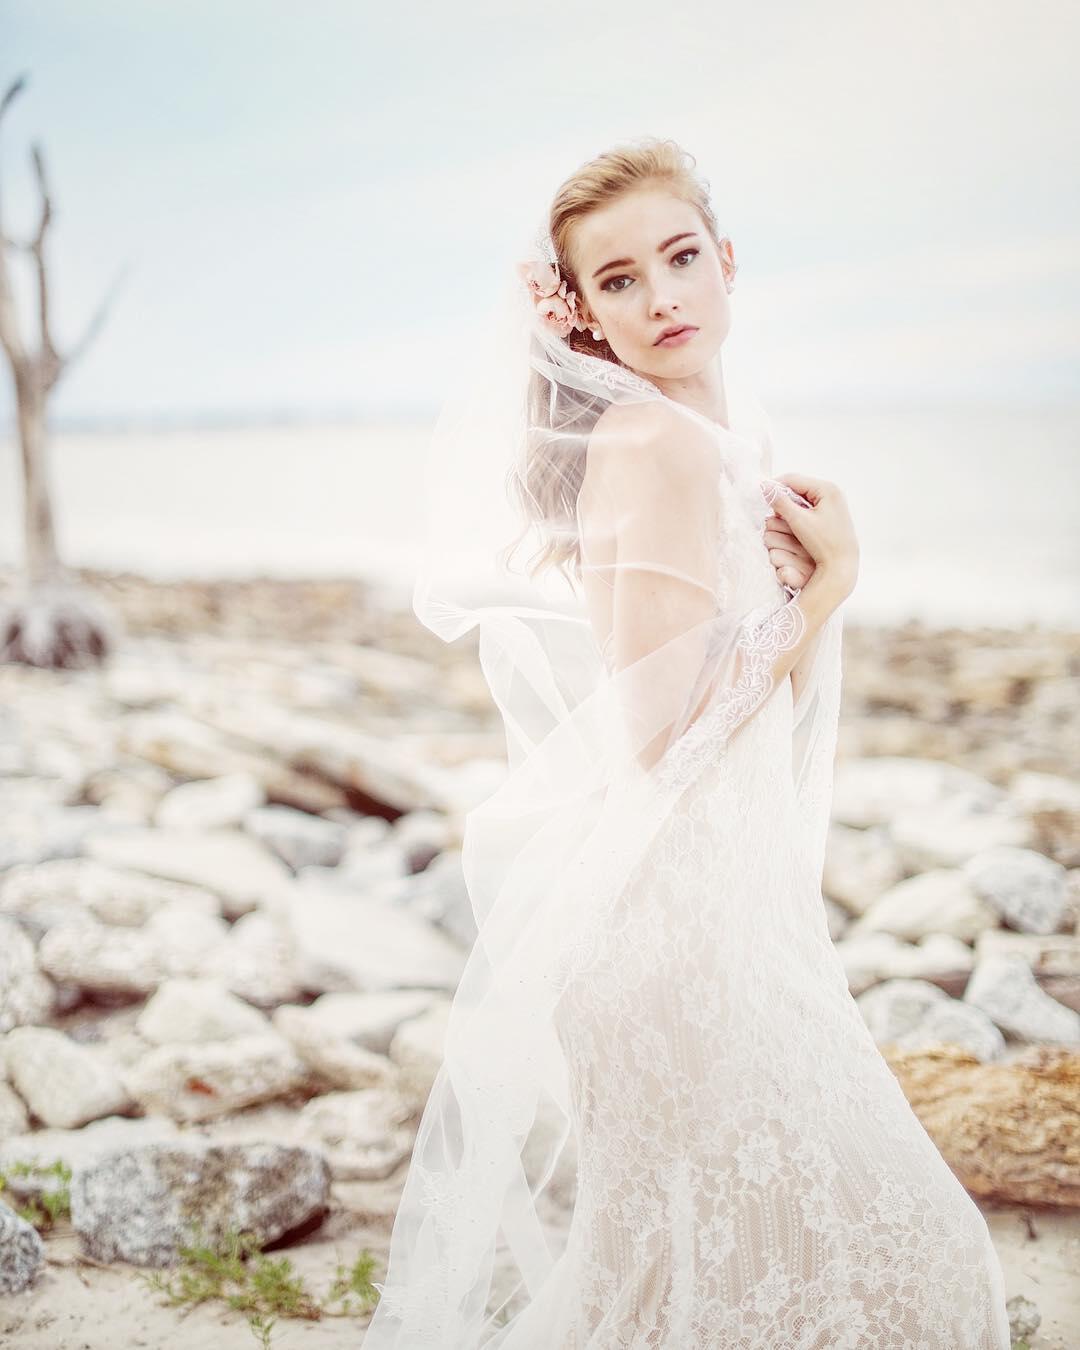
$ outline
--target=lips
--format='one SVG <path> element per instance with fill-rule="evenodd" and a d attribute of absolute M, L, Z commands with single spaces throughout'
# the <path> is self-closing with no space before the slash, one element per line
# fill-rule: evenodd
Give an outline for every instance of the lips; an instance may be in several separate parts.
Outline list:
<path fill-rule="evenodd" d="M 668 345 L 668 339 L 682 337 L 684 340 L 689 338 L 693 333 L 697 331 L 695 327 L 691 325 L 679 325 L 665 330 L 652 345 Z"/>

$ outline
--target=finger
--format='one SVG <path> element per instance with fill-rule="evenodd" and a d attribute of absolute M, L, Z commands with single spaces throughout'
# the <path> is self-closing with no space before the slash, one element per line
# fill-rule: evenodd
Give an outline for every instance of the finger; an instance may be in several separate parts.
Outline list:
<path fill-rule="evenodd" d="M 776 569 L 787 564 L 797 564 L 802 560 L 792 551 L 785 548 L 771 548 L 769 551 L 769 557 L 772 564 Z"/>
<path fill-rule="evenodd" d="M 785 484 L 813 502 L 819 500 L 824 490 L 828 485 L 826 480 L 799 472 L 790 472 L 777 476 L 777 481 Z M 777 494 L 773 503 L 775 509 L 782 503 L 790 503 L 790 499 L 785 498 L 784 494 Z"/>

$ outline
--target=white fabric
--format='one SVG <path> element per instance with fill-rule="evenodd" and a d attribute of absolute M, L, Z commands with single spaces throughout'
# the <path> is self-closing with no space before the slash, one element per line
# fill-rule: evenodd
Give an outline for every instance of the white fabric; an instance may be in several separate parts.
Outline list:
<path fill-rule="evenodd" d="M 772 492 L 768 421 L 724 353 L 731 426 L 708 422 L 612 361 L 579 352 L 538 322 L 523 291 L 492 321 L 475 379 L 463 379 L 436 426 L 429 473 L 430 548 L 416 586 L 416 613 L 447 641 L 477 627 L 482 667 L 507 729 L 507 779 L 467 817 L 462 862 L 479 931 L 451 1009 L 443 1063 L 423 1114 L 365 1350 L 614 1350 L 837 1350 L 1008 1350 L 1002 1274 L 983 1218 L 924 1130 L 864 1025 L 829 937 L 820 886 L 840 697 L 841 610 L 821 630 L 796 706 L 790 679 L 772 679 L 773 661 L 806 633 L 798 598 L 778 583 L 761 536 Z M 541 447 L 544 472 L 566 488 L 536 536 L 576 541 L 583 568 L 571 595 L 544 580 L 524 586 L 496 568 L 481 585 L 462 560 L 491 561 L 506 532 L 507 469 L 530 482 L 523 446 Z"/>

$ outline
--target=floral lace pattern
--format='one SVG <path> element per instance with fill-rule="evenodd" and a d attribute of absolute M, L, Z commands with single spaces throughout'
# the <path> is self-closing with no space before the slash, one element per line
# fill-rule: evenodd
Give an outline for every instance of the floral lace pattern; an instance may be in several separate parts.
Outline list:
<path fill-rule="evenodd" d="M 565 1067 L 569 1130 L 556 1162 L 572 1178 L 564 1210 L 551 1209 L 542 1243 L 515 1248 L 531 1258 L 500 1287 L 474 1237 L 478 1205 L 497 1194 L 505 1158 L 461 1156 L 460 1172 L 434 1174 L 414 1155 L 408 1276 L 384 1289 L 370 1344 L 412 1350 L 1009 1350 L 1003 1276 L 985 1221 L 915 1115 L 861 1017 L 829 933 L 820 886 L 839 704 L 841 628 L 837 613 L 821 632 L 809 694 L 794 705 L 790 680 L 772 687 L 775 654 L 799 640 L 805 618 L 784 595 L 757 535 L 762 517 L 750 506 L 721 542 L 726 605 L 747 616 L 739 633 L 739 677 L 666 753 L 656 771 L 675 800 L 625 878 L 575 894 L 574 921 L 561 930 L 551 1027 Z M 519 1100 L 512 1059 L 494 1064 L 492 1095 L 478 1098 L 484 1110 Z M 464 1083 L 475 1094 L 484 1085 L 482 1072 Z M 731 498 L 752 503 L 746 483 Z"/>

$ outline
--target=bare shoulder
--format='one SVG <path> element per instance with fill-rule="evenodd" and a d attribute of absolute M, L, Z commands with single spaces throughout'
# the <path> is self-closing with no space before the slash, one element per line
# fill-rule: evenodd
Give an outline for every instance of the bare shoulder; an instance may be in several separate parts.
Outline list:
<path fill-rule="evenodd" d="M 696 418 L 682 412 L 668 400 L 651 399 L 637 402 L 609 405 L 597 420 L 588 442 L 587 471 L 594 483 L 610 491 L 620 488 L 638 491 L 671 488 L 690 490 L 711 480 L 715 474 L 718 461 L 718 448 L 715 440 Z"/>

